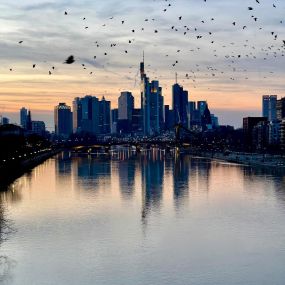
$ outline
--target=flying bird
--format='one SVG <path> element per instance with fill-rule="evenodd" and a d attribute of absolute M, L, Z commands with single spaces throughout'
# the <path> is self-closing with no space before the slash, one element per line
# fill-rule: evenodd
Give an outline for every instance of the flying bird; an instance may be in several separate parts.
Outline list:
<path fill-rule="evenodd" d="M 64 63 L 67 64 L 71 64 L 75 62 L 74 56 L 72 55 L 70 55 L 65 61 Z"/>

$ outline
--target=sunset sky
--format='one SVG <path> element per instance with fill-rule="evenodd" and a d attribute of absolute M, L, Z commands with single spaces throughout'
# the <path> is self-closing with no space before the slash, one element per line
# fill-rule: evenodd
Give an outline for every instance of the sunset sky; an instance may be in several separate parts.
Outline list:
<path fill-rule="evenodd" d="M 285 95 L 285 44 L 285 2 L 281 0 L 259 0 L 260 4 L 253 0 L 206 0 L 171 0 L 167 1 L 155 0 L 103 0 L 56 0 L 52 1 L 32 0 L 11 1 L 3 0 L 0 3 L 0 114 L 10 117 L 12 122 L 19 122 L 18 110 L 24 106 L 32 110 L 33 119 L 45 120 L 49 130 L 53 130 L 53 108 L 60 102 L 71 104 L 74 97 L 91 94 L 100 98 L 104 95 L 108 99 L 112 101 L 112 107 L 116 107 L 119 93 L 125 90 L 132 91 L 136 101 L 136 107 L 140 105 L 140 86 L 138 71 L 143 51 L 145 52 L 146 71 L 150 78 L 160 80 L 166 104 L 171 104 L 171 86 L 175 80 L 175 72 L 178 73 L 179 83 L 190 92 L 190 100 L 208 100 L 211 111 L 220 117 L 220 122 L 240 126 L 243 116 L 260 115 L 262 94 Z M 74 55 L 76 60 L 72 65 L 62 64 L 69 55 Z"/>

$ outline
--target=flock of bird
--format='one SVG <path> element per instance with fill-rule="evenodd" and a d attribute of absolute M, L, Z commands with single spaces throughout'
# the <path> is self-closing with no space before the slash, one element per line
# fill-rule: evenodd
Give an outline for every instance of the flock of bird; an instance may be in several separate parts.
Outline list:
<path fill-rule="evenodd" d="M 250 60 L 265 61 L 271 58 L 285 57 L 285 40 L 275 31 L 270 31 L 271 40 L 262 46 L 252 43 L 251 39 L 245 39 L 243 43 L 232 41 L 229 43 L 221 43 L 214 37 L 217 31 L 214 24 L 216 20 L 214 16 L 208 19 L 202 19 L 193 26 L 186 23 L 187 20 L 185 16 L 178 16 L 175 25 L 171 24 L 168 28 L 170 40 L 173 32 L 184 40 L 189 38 L 189 44 L 186 52 L 185 46 L 181 47 L 177 46 L 175 53 L 171 53 L 163 54 L 164 60 L 169 63 L 169 68 L 174 69 L 173 73 L 179 69 L 180 59 L 184 61 L 189 57 L 189 53 L 195 57 L 206 48 L 209 55 L 213 57 L 212 65 L 200 63 L 193 66 L 183 75 L 183 81 L 187 80 L 191 80 L 195 89 L 197 85 L 198 77 L 202 75 L 205 78 L 215 78 L 220 75 L 227 76 L 228 80 L 234 81 L 238 78 L 236 75 L 238 71 L 243 75 L 245 80 L 249 80 L 248 70 L 244 67 L 244 63 Z M 97 49 L 97 53 L 93 55 L 92 61 L 96 61 L 103 57 L 107 59 L 111 53 L 112 49 L 119 49 L 122 54 L 128 55 L 135 48 L 131 45 L 136 42 L 138 33 L 142 33 L 151 27 L 146 25 L 149 21 L 153 23 L 152 27 L 154 36 L 158 36 L 161 32 L 165 32 L 165 27 L 161 31 L 156 23 L 160 19 L 145 17 L 144 23 L 137 23 L 142 26 L 138 29 L 125 30 L 129 27 L 124 28 L 129 19 L 121 19 L 111 16 L 105 21 L 115 21 L 121 28 L 124 32 L 128 32 L 129 36 L 127 43 L 129 47 L 127 48 L 119 42 L 111 42 L 106 37 L 106 43 L 96 41 L 92 41 L 92 49 Z M 61 64 L 69 64 L 78 63 L 83 69 L 88 71 L 90 75 L 96 75 L 96 71 L 92 70 L 93 66 L 85 62 L 80 62 L 80 55 L 66 55 L 66 59 L 64 59 L 56 66 L 51 66 L 47 72 L 50 76 L 59 68 Z M 252 0 L 252 5 L 244 8 L 244 14 L 249 12 L 249 17 L 256 26 L 260 20 L 254 13 L 257 5 L 261 5 L 266 1 L 256 0 Z M 167 18 L 173 7 L 179 4 L 172 0 L 164 0 L 161 8 L 161 17 Z M 233 27 L 237 33 L 245 32 L 250 26 L 241 22 L 237 19 L 233 19 L 229 25 Z M 224 67 L 215 66 L 216 58 L 220 57 L 226 62 L 227 71 Z M 86 17 L 82 17 L 83 29 L 88 31 L 89 27 Z M 67 10 L 62 12 L 63 17 L 72 17 L 72 12 Z M 256 33 L 259 31 L 264 31 L 264 27 L 261 23 L 256 29 Z M 148 73 L 157 78 L 157 68 Z M 202 25 L 213 27 L 212 29 L 206 32 Z M 201 5 L 205 5 L 205 10 L 207 7 L 207 0 L 201 0 Z M 272 3 L 272 9 L 278 9 L 278 3 Z M 25 44 L 24 39 L 17 42 L 21 46 Z M 32 63 L 31 68 L 36 69 L 38 64 Z M 102 29 L 108 26 L 108 22 L 102 24 Z M 278 19 L 279 23 L 282 27 L 283 23 L 283 19 Z M 274 70 L 270 70 L 267 74 L 273 74 Z M 131 69 L 138 66 L 133 65 L 128 67 Z M 10 71 L 15 71 L 11 66 Z M 160 47 L 153 45 L 156 49 Z M 103 45 L 105 50 L 101 51 Z M 128 72 L 132 75 L 132 70 Z M 163 52 L 162 46 L 160 51 Z M 201 40 L 204 43 L 200 44 Z"/>

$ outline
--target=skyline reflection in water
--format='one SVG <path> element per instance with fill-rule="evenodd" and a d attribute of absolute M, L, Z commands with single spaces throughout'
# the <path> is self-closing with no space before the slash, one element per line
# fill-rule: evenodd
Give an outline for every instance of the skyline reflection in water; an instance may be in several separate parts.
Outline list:
<path fill-rule="evenodd" d="M 65 152 L 39 166 L 19 179 L 5 191 L 0 194 L 2 206 L 12 221 L 16 231 L 0 247 L 2 254 L 15 262 L 5 283 L 10 284 L 164 284 L 284 284 L 285 274 L 283 268 L 285 260 L 285 186 L 284 174 L 276 172 L 198 158 L 193 158 L 187 155 L 173 155 L 157 149 L 140 154 L 136 154 L 128 149 L 120 149 L 109 155 L 76 155 Z"/>

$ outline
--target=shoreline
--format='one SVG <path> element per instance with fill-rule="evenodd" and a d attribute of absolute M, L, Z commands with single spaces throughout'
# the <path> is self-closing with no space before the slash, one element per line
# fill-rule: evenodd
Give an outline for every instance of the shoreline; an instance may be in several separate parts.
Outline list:
<path fill-rule="evenodd" d="M 222 153 L 202 152 L 190 152 L 189 154 L 199 157 L 207 158 L 219 161 L 234 163 L 247 166 L 258 167 L 269 168 L 267 169 L 284 170 L 285 172 L 285 157 L 281 155 L 262 154 L 250 153 L 242 153 L 234 152 L 227 154 Z"/>
<path fill-rule="evenodd" d="M 26 173 L 27 173 L 33 169 L 47 160 L 52 157 L 59 153 L 62 150 L 49 150 L 44 152 L 43 152 L 33 157 L 28 158 L 24 160 L 16 161 L 12 163 L 7 163 L 7 165 L 1 165 L 0 168 L 0 192 L 4 191 L 7 186 Z"/>

